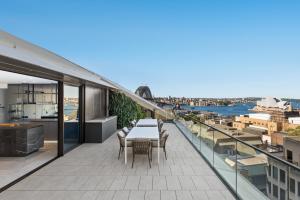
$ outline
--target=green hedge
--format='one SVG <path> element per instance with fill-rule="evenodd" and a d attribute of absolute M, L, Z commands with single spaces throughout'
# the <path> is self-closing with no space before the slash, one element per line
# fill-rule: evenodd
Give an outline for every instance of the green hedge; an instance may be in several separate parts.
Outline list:
<path fill-rule="evenodd" d="M 140 106 L 132 100 L 123 94 L 114 92 L 110 92 L 109 99 L 109 111 L 110 115 L 118 116 L 117 125 L 119 129 L 130 125 L 130 122 L 135 119 L 141 119 L 145 117 L 145 114 L 141 106 Z"/>

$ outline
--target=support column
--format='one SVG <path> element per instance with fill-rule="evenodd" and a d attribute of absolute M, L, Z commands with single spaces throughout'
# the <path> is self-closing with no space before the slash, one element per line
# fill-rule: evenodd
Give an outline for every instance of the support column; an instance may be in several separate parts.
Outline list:
<path fill-rule="evenodd" d="M 58 84 L 58 156 L 63 156 L 64 154 L 64 83 L 61 81 L 59 81 Z"/>
<path fill-rule="evenodd" d="M 107 88 L 106 91 L 106 117 L 109 117 L 109 88 Z"/>
<path fill-rule="evenodd" d="M 80 135 L 80 143 L 84 143 L 85 141 L 85 85 L 81 85 L 79 89 L 79 119 Z"/>

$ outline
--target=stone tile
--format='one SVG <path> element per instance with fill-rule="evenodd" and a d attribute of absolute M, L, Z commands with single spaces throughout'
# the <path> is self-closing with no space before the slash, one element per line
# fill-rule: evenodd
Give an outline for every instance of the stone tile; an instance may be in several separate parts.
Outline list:
<path fill-rule="evenodd" d="M 166 176 L 166 178 L 167 186 L 168 190 L 181 190 L 180 182 L 179 181 L 177 176 Z"/>
<path fill-rule="evenodd" d="M 113 180 L 111 187 L 110 185 L 110 190 L 123 190 L 124 187 L 127 179 L 127 176 L 119 176 L 121 177 L 116 177 L 114 181 Z"/>
<path fill-rule="evenodd" d="M 222 191 L 217 190 L 213 191 L 215 190 L 207 190 L 206 193 L 208 197 L 209 200 L 216 200 L 225 199 L 225 197 L 222 193 Z"/>
<path fill-rule="evenodd" d="M 204 178 L 202 177 L 204 176 L 192 176 L 192 179 L 194 183 L 197 190 L 209 190 L 210 188 L 208 184 Z"/>
<path fill-rule="evenodd" d="M 222 193 L 226 200 L 234 200 L 235 198 L 233 194 L 227 190 L 223 191 L 222 192 Z"/>
<path fill-rule="evenodd" d="M 96 188 L 99 182 L 100 183 L 102 181 L 102 177 L 98 176 L 90 176 L 86 182 L 84 183 L 80 189 L 81 190 L 96 190 Z"/>
<path fill-rule="evenodd" d="M 139 189 L 140 177 L 141 176 L 128 176 L 127 179 L 124 189 L 127 190 L 137 190 Z"/>
<path fill-rule="evenodd" d="M 17 200 L 32 199 L 34 198 L 32 192 L 33 191 L 7 191 L 4 193 L 0 193 L 0 199 L 3 200 Z"/>
<path fill-rule="evenodd" d="M 191 191 L 191 193 L 193 200 L 208 200 L 208 197 L 205 191 Z"/>
<path fill-rule="evenodd" d="M 178 200 L 182 199 L 185 200 L 193 200 L 193 198 L 190 191 L 176 191 L 176 196 Z"/>
<path fill-rule="evenodd" d="M 178 177 L 182 190 L 195 190 L 195 186 L 191 176 L 180 176 Z"/>
<path fill-rule="evenodd" d="M 113 200 L 128 200 L 129 198 L 129 196 L 130 192 L 128 191 L 116 191 L 115 195 L 114 196 Z"/>
<path fill-rule="evenodd" d="M 172 175 L 171 172 L 170 167 L 167 165 L 160 165 L 159 168 L 159 175 L 162 176 L 168 176 Z"/>
<path fill-rule="evenodd" d="M 89 177 L 87 176 L 77 176 L 73 181 L 66 189 L 67 190 L 80 190 L 87 181 L 88 181 Z"/>
<path fill-rule="evenodd" d="M 210 188 L 210 189 L 215 190 L 227 190 L 227 189 L 219 178 L 215 175 L 213 176 L 203 176 L 203 177 L 206 181 L 208 184 Z"/>
<path fill-rule="evenodd" d="M 129 196 L 129 200 L 144 200 L 145 196 L 145 193 L 147 192 L 143 191 L 131 191 Z"/>
<path fill-rule="evenodd" d="M 88 191 L 84 193 L 80 198 L 82 200 L 96 200 L 99 194 L 99 191 Z"/>
<path fill-rule="evenodd" d="M 176 200 L 176 195 L 175 191 L 161 191 L 161 200 Z"/>
<path fill-rule="evenodd" d="M 160 200 L 160 191 L 146 191 L 145 196 L 145 200 Z"/>
<path fill-rule="evenodd" d="M 140 190 L 152 190 L 152 178 L 154 177 L 150 176 L 141 176 L 140 180 L 139 189 Z"/>
<path fill-rule="evenodd" d="M 164 176 L 154 176 L 153 179 L 153 190 L 167 190 L 167 188 L 166 177 Z"/>
<path fill-rule="evenodd" d="M 96 187 L 96 190 L 108 190 L 111 186 L 114 181 L 117 177 L 113 176 L 101 176 L 101 180 L 98 183 Z"/>
<path fill-rule="evenodd" d="M 96 200 L 112 200 L 115 194 L 115 191 L 99 191 L 98 196 Z"/>

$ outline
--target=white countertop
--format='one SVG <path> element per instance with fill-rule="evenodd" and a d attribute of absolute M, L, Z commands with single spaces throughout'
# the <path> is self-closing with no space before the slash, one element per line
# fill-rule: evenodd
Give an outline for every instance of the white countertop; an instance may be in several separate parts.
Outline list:
<path fill-rule="evenodd" d="M 104 118 L 100 118 L 89 120 L 87 120 L 86 123 L 103 123 L 111 120 L 116 118 L 118 116 L 112 116 Z"/>

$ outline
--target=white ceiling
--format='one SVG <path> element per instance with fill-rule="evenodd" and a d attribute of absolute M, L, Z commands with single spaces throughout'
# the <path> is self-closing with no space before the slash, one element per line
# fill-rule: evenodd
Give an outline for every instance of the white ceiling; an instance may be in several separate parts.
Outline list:
<path fill-rule="evenodd" d="M 56 83 L 56 81 L 49 80 L 25 75 L 14 73 L 9 72 L 0 70 L 0 83 L 9 84 L 20 84 L 24 83 L 31 84 L 43 84 Z"/>

